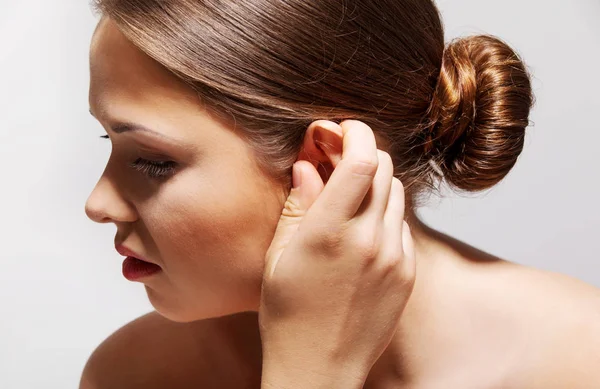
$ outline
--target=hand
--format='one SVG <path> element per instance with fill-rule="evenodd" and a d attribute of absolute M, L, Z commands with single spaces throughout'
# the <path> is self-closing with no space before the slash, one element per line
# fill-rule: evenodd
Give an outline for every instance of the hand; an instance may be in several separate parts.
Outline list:
<path fill-rule="evenodd" d="M 313 165 L 307 161 L 297 161 L 294 168 L 301 178 L 300 187 L 291 189 L 272 242 L 267 252 L 259 313 L 259 323 L 263 348 L 263 381 L 266 387 L 284 387 L 294 381 L 289 387 L 317 387 L 314 380 L 329 379 L 336 383 L 347 380 L 341 387 L 361 387 L 370 369 L 390 342 L 414 284 L 415 272 L 414 244 L 407 224 L 404 220 L 404 190 L 400 181 L 393 177 L 393 164 L 389 155 L 377 149 L 374 135 L 370 127 L 360 121 L 346 120 L 340 124 L 343 143 L 340 160 L 338 150 L 322 150 L 330 156 L 334 169 L 326 185 Z"/>

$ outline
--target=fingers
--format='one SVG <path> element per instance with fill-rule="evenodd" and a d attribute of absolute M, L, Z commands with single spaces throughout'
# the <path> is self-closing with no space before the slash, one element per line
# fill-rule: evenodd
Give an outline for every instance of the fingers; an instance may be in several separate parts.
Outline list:
<path fill-rule="evenodd" d="M 416 259 L 414 242 L 409 225 L 404 219 L 405 203 L 404 187 L 399 179 L 393 177 L 388 204 L 384 217 L 383 239 L 379 253 L 379 257 L 384 263 L 393 264 L 402 283 L 406 285 L 413 285 L 416 275 Z"/>
<path fill-rule="evenodd" d="M 379 255 L 386 259 L 396 259 L 403 260 L 405 239 L 403 238 L 404 228 L 404 210 L 405 206 L 404 195 L 404 189 L 400 180 L 394 177 L 391 181 L 391 189 L 389 193 L 388 205 L 383 217 L 383 234 L 382 247 Z"/>
<path fill-rule="evenodd" d="M 310 162 L 302 160 L 295 163 L 293 167 L 294 183 L 297 185 L 290 192 L 282 210 L 271 244 L 268 249 L 265 257 L 266 261 L 265 266 L 264 276 L 268 278 L 272 277 L 282 252 L 287 246 L 289 242 L 298 230 L 303 217 L 311 206 L 322 190 L 324 185 L 319 174 L 314 166 Z"/>
<path fill-rule="evenodd" d="M 386 152 L 381 150 L 377 150 L 379 162 L 377 171 L 372 184 L 356 214 L 353 222 L 360 223 L 367 218 L 365 225 L 370 226 L 380 225 L 387 208 L 391 189 L 394 170 L 393 162 L 390 155 Z"/>
<path fill-rule="evenodd" d="M 341 124 L 343 135 L 343 145 L 342 158 L 337 165 L 319 197 L 312 206 L 320 210 L 319 214 L 326 214 L 335 215 L 335 220 L 328 220 L 327 223 L 331 222 L 334 226 L 340 223 L 344 223 L 352 219 L 355 215 L 367 193 L 371 187 L 378 168 L 379 163 L 375 137 L 370 127 L 360 121 L 352 120 L 345 120 Z"/>
<path fill-rule="evenodd" d="M 303 216 L 306 212 L 313 204 L 324 188 L 324 184 L 322 179 L 314 165 L 308 161 L 304 160 L 296 161 L 293 167 L 294 181 L 299 184 L 296 180 L 301 181 L 300 188 L 292 189 L 284 207 L 283 212 L 292 216 Z"/>
<path fill-rule="evenodd" d="M 408 285 L 413 285 L 416 277 L 416 257 L 414 240 L 409 226 L 406 221 L 403 221 L 402 236 L 404 254 L 398 270 L 400 273 L 400 277 L 403 282 Z"/>

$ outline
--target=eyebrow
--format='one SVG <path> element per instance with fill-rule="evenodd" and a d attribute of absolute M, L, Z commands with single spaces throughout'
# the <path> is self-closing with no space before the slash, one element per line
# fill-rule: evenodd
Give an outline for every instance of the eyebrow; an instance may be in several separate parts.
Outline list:
<path fill-rule="evenodd" d="M 122 122 L 111 128 L 112 131 L 119 134 L 129 131 L 134 131 L 147 132 L 164 139 L 172 141 L 178 142 L 178 140 L 165 135 L 163 133 L 159 132 L 138 124 L 126 122 Z M 90 107 L 89 112 L 95 119 L 96 117 L 92 112 Z"/>

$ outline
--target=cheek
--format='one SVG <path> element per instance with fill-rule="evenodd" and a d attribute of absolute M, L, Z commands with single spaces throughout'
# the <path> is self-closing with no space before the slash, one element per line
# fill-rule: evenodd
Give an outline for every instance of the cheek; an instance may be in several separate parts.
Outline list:
<path fill-rule="evenodd" d="M 270 243 L 281 210 L 272 188 L 265 185 L 260 178 L 251 174 L 237 175 L 232 179 L 230 175 L 222 174 L 210 178 L 194 176 L 180 177 L 176 182 L 170 183 L 154 197 L 145 214 L 144 218 L 166 272 L 175 284 L 195 283 L 199 280 L 207 284 L 218 281 L 220 286 L 227 283 L 256 282 L 256 277 L 260 279 L 264 265 L 264 255 Z"/>

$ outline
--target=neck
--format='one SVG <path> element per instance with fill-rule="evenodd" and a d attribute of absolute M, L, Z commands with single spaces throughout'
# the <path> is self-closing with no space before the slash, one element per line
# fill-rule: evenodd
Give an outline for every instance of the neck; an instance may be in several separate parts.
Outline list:
<path fill-rule="evenodd" d="M 416 377 L 423 375 L 428 362 L 420 360 L 418 356 L 423 336 L 419 334 L 428 320 L 428 310 L 432 305 L 429 297 L 432 289 L 438 282 L 442 274 L 450 273 L 448 265 L 457 255 L 451 247 L 451 238 L 427 226 L 414 214 L 407 215 L 406 219 L 410 226 L 415 246 L 417 268 L 415 285 L 393 338 L 384 352 L 373 366 L 363 388 L 376 389 L 387 387 L 401 388 L 409 387 Z M 260 381 L 260 369 L 262 357 L 257 321 L 258 312 L 250 311 L 219 319 L 219 328 L 227 335 L 224 337 L 239 356 L 248 371 L 248 376 Z"/>
<path fill-rule="evenodd" d="M 407 215 L 406 219 L 411 229 L 411 233 L 415 244 L 416 262 L 416 278 L 413 290 L 403 313 L 395 334 L 387 348 L 373 366 L 363 388 L 375 389 L 392 387 L 396 388 L 413 387 L 418 377 L 422 376 L 430 362 L 418 357 L 425 354 L 423 336 L 428 325 L 431 321 L 432 289 L 441 284 L 440 280 L 442 276 L 450 276 L 453 260 L 460 260 L 460 256 L 452 247 L 452 238 L 425 225 L 413 212 Z"/>

